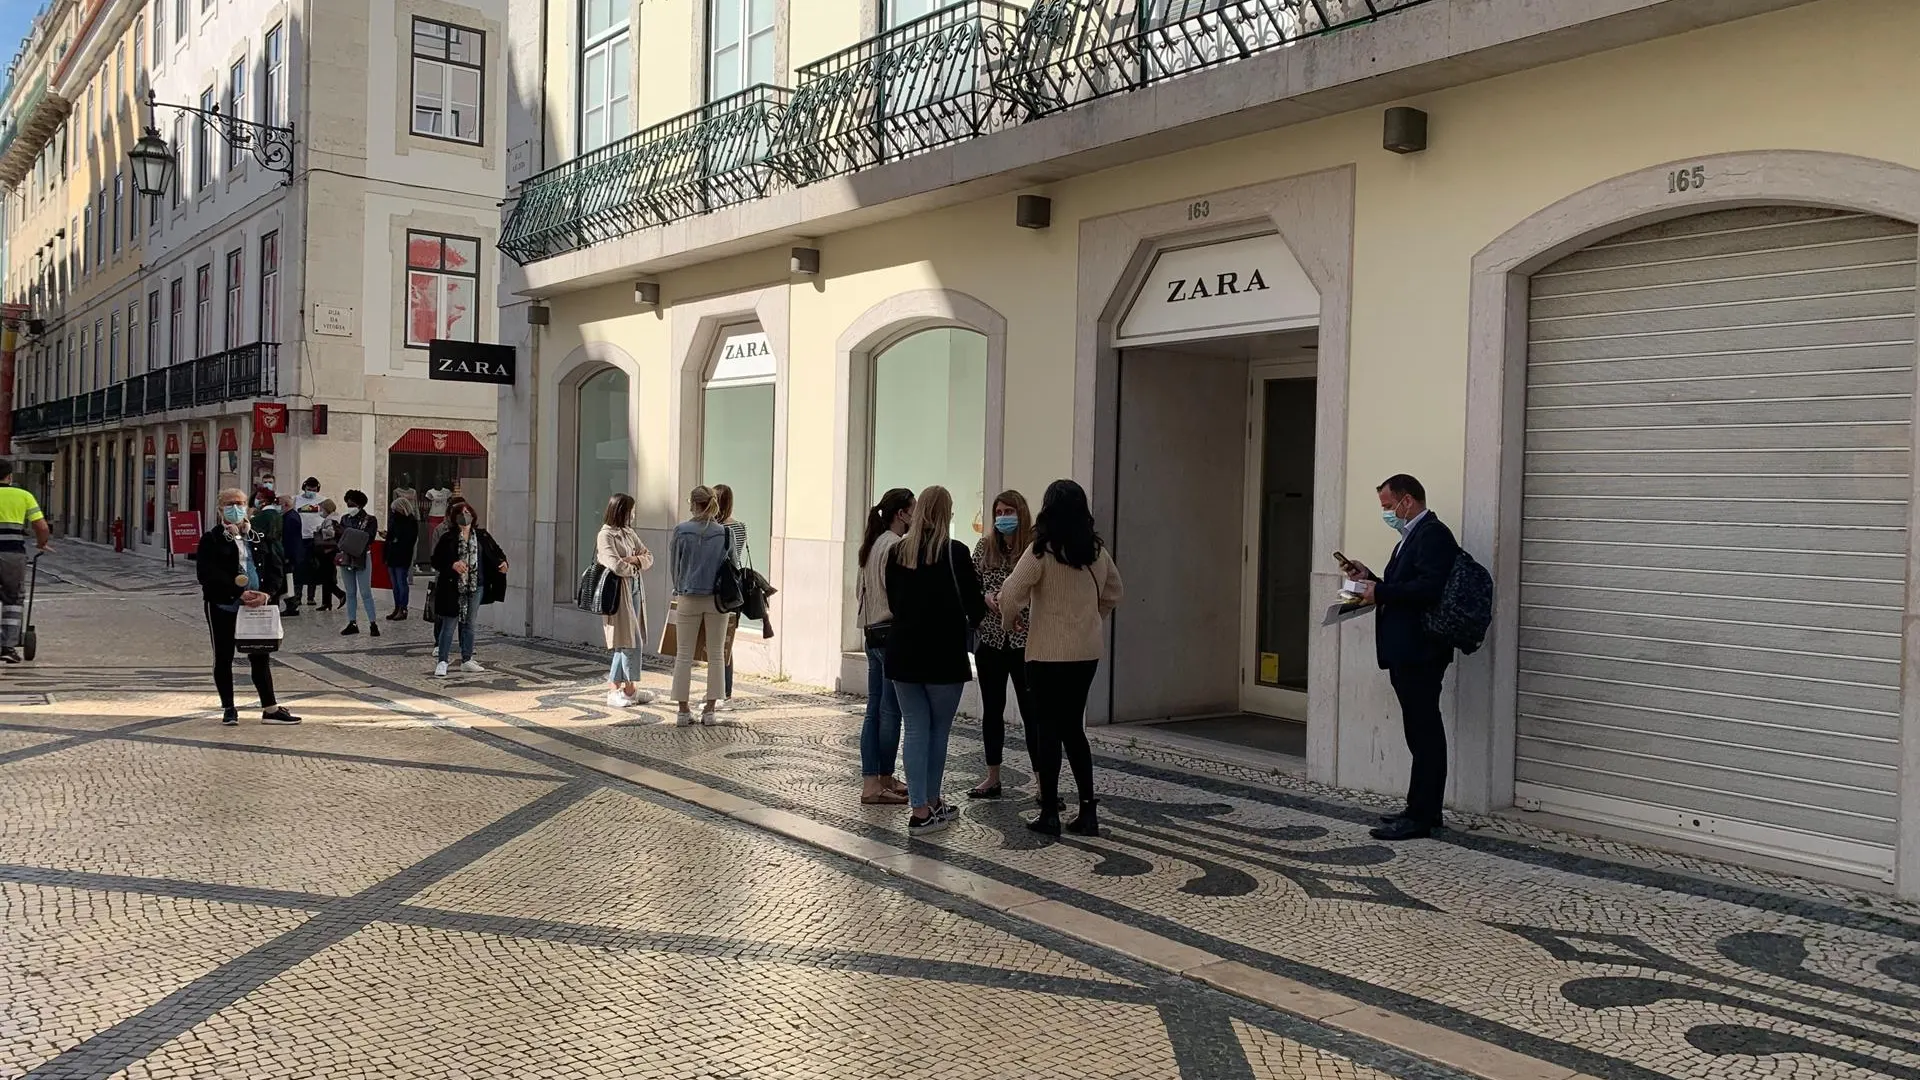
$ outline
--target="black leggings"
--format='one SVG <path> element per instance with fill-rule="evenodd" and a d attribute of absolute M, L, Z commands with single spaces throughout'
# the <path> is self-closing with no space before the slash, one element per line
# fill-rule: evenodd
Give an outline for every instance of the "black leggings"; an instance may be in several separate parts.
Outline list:
<path fill-rule="evenodd" d="M 978 677 L 983 704 L 983 732 L 986 765 L 996 767 L 1002 764 L 1005 735 L 1005 709 L 1007 698 L 1007 687 L 1010 681 L 1023 722 L 1029 723 L 1033 712 L 1025 671 L 1026 665 L 1024 648 L 982 646 L 976 653 Z"/>
<path fill-rule="evenodd" d="M 1093 769 L 1090 746 L 1084 728 L 1085 709 L 1098 660 L 1062 662 L 1026 662 L 1027 683 L 1033 711 L 1026 715 L 1027 740 L 1038 780 L 1042 807 L 1051 807 L 1058 796 L 1060 763 L 1063 749 L 1074 776 L 1081 802 L 1093 800 Z"/>
<path fill-rule="evenodd" d="M 209 604 L 205 606 L 213 650 L 213 676 L 223 709 L 235 708 L 233 669 L 237 612 L 224 611 Z M 270 654 L 265 652 L 248 653 L 253 684 L 258 692 L 263 709 L 272 709 L 277 703 L 270 666 Z"/>

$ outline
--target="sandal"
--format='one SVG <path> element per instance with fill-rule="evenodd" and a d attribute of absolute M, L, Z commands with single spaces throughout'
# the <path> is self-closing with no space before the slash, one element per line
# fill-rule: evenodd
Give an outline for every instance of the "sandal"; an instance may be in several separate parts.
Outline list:
<path fill-rule="evenodd" d="M 908 801 L 907 796 L 898 792 L 888 790 L 872 795 L 862 795 L 860 802 L 864 805 L 905 805 Z"/>
<path fill-rule="evenodd" d="M 967 795 L 971 799 L 997 799 L 1003 794 L 1002 784 L 996 783 L 990 786 L 980 786 L 970 790 Z"/>

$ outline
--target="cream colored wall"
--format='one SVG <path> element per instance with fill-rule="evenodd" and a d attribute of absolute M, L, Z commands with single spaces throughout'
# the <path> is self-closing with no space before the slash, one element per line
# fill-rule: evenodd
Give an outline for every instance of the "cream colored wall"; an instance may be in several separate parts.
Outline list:
<path fill-rule="evenodd" d="M 1920 165 L 1920 115 L 1897 105 L 1920 95 L 1920 65 L 1912 64 L 1910 43 L 1920 39 L 1920 7 L 1905 0 L 1832 0 L 1414 99 L 1432 118 L 1432 146 L 1404 158 L 1379 149 L 1379 111 L 1369 109 L 1051 185 L 1055 226 L 1044 233 L 1016 229 L 1009 198 L 921 214 L 821 240 L 823 277 L 792 280 L 786 536 L 805 539 L 839 538 L 831 494 L 846 472 L 835 456 L 835 340 L 863 312 L 900 292 L 937 287 L 965 291 L 1009 320 L 1004 483 L 1031 491 L 1072 470 L 1072 367 L 1078 220 L 1352 163 L 1357 179 L 1347 552 L 1383 561 L 1393 537 L 1380 526 L 1371 484 L 1395 471 L 1415 471 L 1429 483 L 1437 513 L 1458 520 L 1463 462 L 1468 275 L 1472 255 L 1515 222 L 1573 192 L 1624 172 L 1719 150 L 1797 148 L 1842 152 Z M 664 275 L 665 315 L 637 312 L 626 284 L 556 300 L 543 356 L 558 359 L 582 338 L 617 343 L 643 364 L 643 480 L 664 486 L 668 362 L 666 324 L 678 299 L 719 295 L 776 280 L 779 252 L 739 258 Z M 842 27 L 833 17 L 794 25 L 796 63 L 818 53 Z M 650 491 L 640 494 L 644 510 L 671 513 L 674 497 Z"/>

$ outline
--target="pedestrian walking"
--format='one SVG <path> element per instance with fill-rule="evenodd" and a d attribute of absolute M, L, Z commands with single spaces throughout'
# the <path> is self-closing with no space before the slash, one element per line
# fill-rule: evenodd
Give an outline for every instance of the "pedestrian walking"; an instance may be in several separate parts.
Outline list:
<path fill-rule="evenodd" d="M 475 660 L 475 622 L 482 605 L 504 601 L 508 564 L 501 548 L 481 526 L 473 505 L 463 502 L 449 506 L 448 527 L 437 541 L 431 562 L 437 574 L 432 593 L 433 611 L 438 622 L 435 677 L 447 677 L 451 652 L 457 634 L 460 648 L 462 672 L 481 673 L 486 669 Z"/>
<path fill-rule="evenodd" d="M 651 703 L 655 695 L 637 686 L 642 662 L 634 654 L 646 640 L 645 594 L 642 573 L 652 568 L 654 558 L 633 528 L 635 501 L 631 495 L 619 493 L 610 497 L 596 541 L 596 562 L 618 578 L 619 598 L 615 613 L 603 616 L 605 640 L 610 653 L 608 705 L 619 708 Z"/>
<path fill-rule="evenodd" d="M 300 584 L 305 575 L 302 569 L 305 556 L 302 516 L 295 509 L 295 496 L 282 494 L 277 499 L 281 520 L 281 551 L 289 579 L 287 584 L 283 617 L 294 617 L 300 615 Z"/>
<path fill-rule="evenodd" d="M 728 529 L 729 557 L 736 570 L 752 564 L 747 539 L 747 526 L 733 517 L 734 493 L 730 486 L 716 483 L 713 487 L 717 506 L 716 521 Z M 741 616 L 739 612 L 729 612 L 727 618 L 723 658 L 724 667 L 723 696 L 716 708 L 729 712 L 733 707 L 735 666 L 733 647 Z"/>
<path fill-rule="evenodd" d="M 897 693 L 902 717 L 910 815 L 909 835 L 922 835 L 948 826 L 958 815 L 957 809 L 944 801 L 941 790 L 951 728 L 964 687 L 972 676 L 968 654 L 975 631 L 988 612 L 967 546 L 950 538 L 953 498 L 943 486 L 926 487 L 915 500 L 906 534 L 890 549 L 885 568 L 886 593 L 892 620 L 887 637 L 885 670 Z"/>
<path fill-rule="evenodd" d="M 373 595 L 372 580 L 373 575 L 372 544 L 379 531 L 378 520 L 366 510 L 369 497 L 362 491 L 351 489 L 343 496 L 349 511 L 338 522 L 335 560 L 344 581 L 345 606 L 348 622 L 341 636 L 359 635 L 358 617 L 361 610 L 365 610 L 370 636 L 381 637 Z"/>
<path fill-rule="evenodd" d="M 1376 605 L 1376 662 L 1387 674 L 1400 706 L 1412 764 L 1405 807 L 1370 832 L 1375 839 L 1391 841 L 1425 838 L 1441 826 L 1448 754 L 1440 701 L 1445 672 L 1453 659 L 1454 644 L 1427 631 L 1424 618 L 1441 600 L 1461 548 L 1450 529 L 1426 508 L 1426 488 L 1413 476 L 1398 473 L 1376 488 L 1383 520 L 1400 535 L 1382 578 L 1355 560 L 1344 567 L 1350 580 L 1362 582 L 1362 598 Z"/>
<path fill-rule="evenodd" d="M 319 611 L 332 611 L 336 595 L 344 601 L 345 593 L 339 587 L 337 561 L 340 526 L 337 505 L 330 499 L 323 499 L 302 514 L 312 515 L 314 523 L 305 543 L 308 575 L 306 587 L 308 604 L 313 604 L 316 590 L 320 595 Z"/>
<path fill-rule="evenodd" d="M 246 493 L 234 487 L 219 492 L 217 523 L 199 540 L 195 562 L 213 651 L 213 676 L 223 711 L 223 725 L 232 726 L 240 722 L 234 695 L 233 669 L 238 611 L 276 603 L 286 587 L 285 571 L 273 546 L 249 526 Z M 248 653 L 252 679 L 261 703 L 263 724 L 292 725 L 301 720 L 279 704 L 274 691 L 270 652 L 256 651 Z"/>
<path fill-rule="evenodd" d="M 0 660 L 10 664 L 24 662 L 20 650 L 23 632 L 26 575 L 28 566 L 27 535 L 31 530 L 38 551 L 43 554 L 51 551 L 51 531 L 35 498 L 29 491 L 14 485 L 14 466 L 11 460 L 0 459 Z"/>
<path fill-rule="evenodd" d="M 998 618 L 1000 590 L 1018 560 L 1033 544 L 1033 525 L 1028 502 L 1019 491 L 1009 490 L 997 495 L 992 505 L 991 527 L 974 548 L 973 561 L 991 614 L 980 628 L 979 646 L 975 655 L 983 709 L 982 721 L 986 776 L 967 794 L 974 799 L 998 798 L 1002 793 L 1001 774 L 1005 737 L 1005 710 L 1010 683 L 1024 724 L 1031 711 L 1025 673 L 1027 630 L 1027 617 L 1023 610 L 1010 629 Z"/>
<path fill-rule="evenodd" d="M 887 491 L 867 514 L 863 540 L 858 553 L 859 571 L 857 591 L 858 622 L 863 631 L 868 690 L 860 743 L 863 775 L 861 803 L 872 805 L 906 805 L 906 785 L 894 776 L 900 741 L 901 715 L 898 696 L 885 670 L 885 652 L 892 615 L 887 603 L 885 572 L 891 550 L 908 530 L 915 497 L 909 489 L 898 488 Z"/>
<path fill-rule="evenodd" d="M 1095 529 L 1086 493 L 1076 481 L 1061 479 L 1048 486 L 1034 529 L 1034 540 L 1001 587 L 997 601 L 1002 628 L 1014 629 L 1024 608 L 1029 613 L 1025 660 L 1029 702 L 1023 708 L 1028 746 L 1038 780 L 1040 813 L 1027 827 L 1044 834 L 1060 835 L 1059 774 L 1063 749 L 1072 770 L 1079 796 L 1079 813 L 1065 829 L 1081 836 L 1099 834 L 1091 751 L 1084 728 L 1086 703 L 1105 643 L 1105 619 L 1124 597 L 1120 573 Z"/>
<path fill-rule="evenodd" d="M 411 584 L 416 553 L 420 539 L 420 523 L 416 505 L 409 491 L 403 488 L 390 504 L 387 529 L 384 535 L 383 558 L 389 572 L 393 611 L 385 617 L 389 621 L 405 621 L 408 617 Z"/>
<path fill-rule="evenodd" d="M 690 707 L 692 669 L 703 630 L 707 646 L 707 665 L 704 706 L 699 719 L 704 726 L 717 725 L 716 707 L 718 695 L 724 690 L 725 662 L 719 655 L 727 624 L 726 614 L 715 599 L 715 582 L 723 566 L 731 565 L 732 554 L 729 531 L 717 521 L 719 506 L 714 490 L 700 485 L 689 494 L 690 518 L 677 525 L 671 538 L 670 564 L 674 585 L 673 626 L 676 644 L 672 694 L 678 707 L 676 725 L 689 726 L 694 722 Z"/>

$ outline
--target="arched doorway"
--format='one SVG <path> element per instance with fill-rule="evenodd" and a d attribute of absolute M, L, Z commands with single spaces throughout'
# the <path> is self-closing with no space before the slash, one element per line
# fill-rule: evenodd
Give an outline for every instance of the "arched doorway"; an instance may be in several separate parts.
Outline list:
<path fill-rule="evenodd" d="M 935 483 L 947 488 L 954 497 L 953 535 L 971 545 L 977 541 L 983 527 L 986 474 L 988 343 L 986 335 L 966 328 L 945 327 L 914 332 L 879 351 L 871 362 L 869 402 L 869 505 L 890 488 L 902 487 L 917 491 Z"/>
<path fill-rule="evenodd" d="M 1596 822 L 1619 824 L 1873 876 L 1891 876 L 1899 837 L 1902 636 L 1906 589 L 1915 353 L 1915 226 L 1870 215 L 1795 206 L 1718 210 L 1664 222 L 1600 241 L 1534 273 L 1530 286 L 1520 530 L 1514 781 L 1515 803 Z"/>
<path fill-rule="evenodd" d="M 575 579 L 595 558 L 595 540 L 610 496 L 620 492 L 633 493 L 629 420 L 630 381 L 626 373 L 610 365 L 594 372 L 577 384 L 574 403 L 574 492 L 570 546 L 573 561 L 556 580 L 556 588 Z"/>

